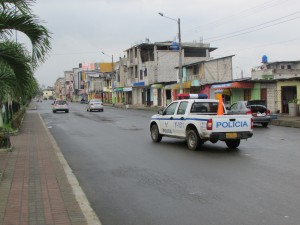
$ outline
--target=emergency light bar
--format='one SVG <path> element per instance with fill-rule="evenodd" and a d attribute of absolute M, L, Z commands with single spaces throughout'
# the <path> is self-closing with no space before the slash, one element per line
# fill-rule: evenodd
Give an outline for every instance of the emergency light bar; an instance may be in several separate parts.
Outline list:
<path fill-rule="evenodd" d="M 206 99 L 209 97 L 205 94 L 201 94 L 203 93 L 194 94 L 184 93 L 182 94 L 178 94 L 177 97 L 179 100 L 182 99 Z"/>

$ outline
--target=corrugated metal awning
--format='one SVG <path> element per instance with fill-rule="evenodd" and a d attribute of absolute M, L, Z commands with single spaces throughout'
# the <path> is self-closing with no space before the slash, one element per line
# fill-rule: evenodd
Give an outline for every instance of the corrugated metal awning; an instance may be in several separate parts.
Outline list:
<path fill-rule="evenodd" d="M 211 89 L 223 89 L 240 88 L 244 88 L 242 89 L 249 88 L 253 88 L 254 86 L 254 84 L 253 83 L 241 82 L 233 82 L 231 83 L 219 84 L 215 84 L 211 86 Z"/>

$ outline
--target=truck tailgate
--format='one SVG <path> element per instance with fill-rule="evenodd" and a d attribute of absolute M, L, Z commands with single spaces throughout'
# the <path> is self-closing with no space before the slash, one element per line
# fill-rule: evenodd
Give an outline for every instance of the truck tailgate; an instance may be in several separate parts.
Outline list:
<path fill-rule="evenodd" d="M 237 132 L 250 131 L 252 130 L 251 121 L 252 116 L 250 115 L 223 115 L 221 116 L 215 116 L 212 118 L 213 124 L 213 132 Z"/>

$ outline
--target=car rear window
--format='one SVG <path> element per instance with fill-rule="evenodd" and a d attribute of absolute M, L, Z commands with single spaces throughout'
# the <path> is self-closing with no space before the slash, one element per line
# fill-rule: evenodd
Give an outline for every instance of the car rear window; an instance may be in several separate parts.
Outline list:
<path fill-rule="evenodd" d="M 56 104 L 61 105 L 67 104 L 67 102 L 65 101 L 56 101 Z"/>
<path fill-rule="evenodd" d="M 247 105 L 261 105 L 266 106 L 266 101 L 264 100 L 249 100 L 247 103 Z"/>
<path fill-rule="evenodd" d="M 89 102 L 94 103 L 102 103 L 102 101 L 100 100 L 92 100 Z"/>
<path fill-rule="evenodd" d="M 192 105 L 190 113 L 191 112 L 192 113 L 202 113 L 207 114 L 205 113 L 210 113 L 214 114 L 217 113 L 218 106 L 218 102 L 196 102 Z"/>
<path fill-rule="evenodd" d="M 268 110 L 267 109 L 265 106 L 261 105 L 249 105 L 251 106 L 247 106 L 251 109 L 252 113 L 264 113 Z"/>

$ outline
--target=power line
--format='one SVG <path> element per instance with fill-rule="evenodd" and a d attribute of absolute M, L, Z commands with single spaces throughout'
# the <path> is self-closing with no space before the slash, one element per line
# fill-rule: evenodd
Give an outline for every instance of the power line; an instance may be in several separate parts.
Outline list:
<path fill-rule="evenodd" d="M 209 22 L 203 25 L 192 28 L 196 31 L 202 27 L 207 27 L 207 25 L 210 29 L 213 24 L 215 28 L 219 23 L 219 25 L 229 22 L 227 21 L 235 18 L 240 15 L 242 15 L 244 19 L 246 16 L 250 16 L 256 14 L 261 12 L 259 11 L 264 11 L 269 8 L 277 6 L 283 3 L 285 3 L 289 0 L 284 1 L 280 0 L 273 0 L 255 6 L 248 9 L 242 10 L 238 13 L 237 14 L 233 14 L 229 16 L 217 19 L 211 22 Z M 189 30 L 191 30 L 190 28 Z"/>
<path fill-rule="evenodd" d="M 297 17 L 287 20 L 283 21 L 270 25 L 266 26 L 256 29 L 241 33 L 233 35 L 228 36 L 223 38 L 215 39 L 214 39 L 209 42 L 214 42 L 230 38 L 234 37 L 239 36 L 250 33 L 260 30 L 270 27 L 278 25 L 284 23 L 300 18 L 300 16 L 298 17 Z M 233 33 L 235 33 L 234 31 Z M 225 34 L 224 36 L 226 36 Z"/>
<path fill-rule="evenodd" d="M 274 23 L 274 22 L 282 20 L 282 19 L 290 17 L 300 13 L 300 11 L 293 13 L 286 16 L 281 17 L 267 22 L 250 27 L 236 31 L 221 35 L 210 37 L 205 40 L 211 41 L 215 41 L 224 39 L 232 37 L 239 35 L 245 34 L 251 32 L 253 32 L 262 29 L 272 26 L 273 26 L 286 22 L 290 22 L 288 21 L 294 20 L 298 18 L 300 17 L 298 17 L 292 18 L 288 20 L 282 21 L 277 23 L 262 27 L 263 28 L 252 30 L 252 31 L 250 30 L 256 28 L 256 27 L 260 27 L 267 24 Z M 237 33 L 243 32 L 244 32 L 244 33 L 239 34 Z M 249 32 L 245 32 L 243 31 L 247 31 Z M 223 37 L 225 38 L 222 38 Z"/>
<path fill-rule="evenodd" d="M 234 50 L 236 52 L 241 51 L 250 50 L 259 48 L 263 48 L 264 47 L 276 45 L 286 43 L 292 42 L 300 40 L 300 37 L 299 37 L 292 39 L 283 41 L 275 42 L 268 44 L 259 45 L 245 48 L 242 48 Z M 228 52 L 232 52 L 233 50 L 228 50 L 226 51 L 222 51 L 218 52 L 218 54 L 222 53 L 223 54 Z"/>

